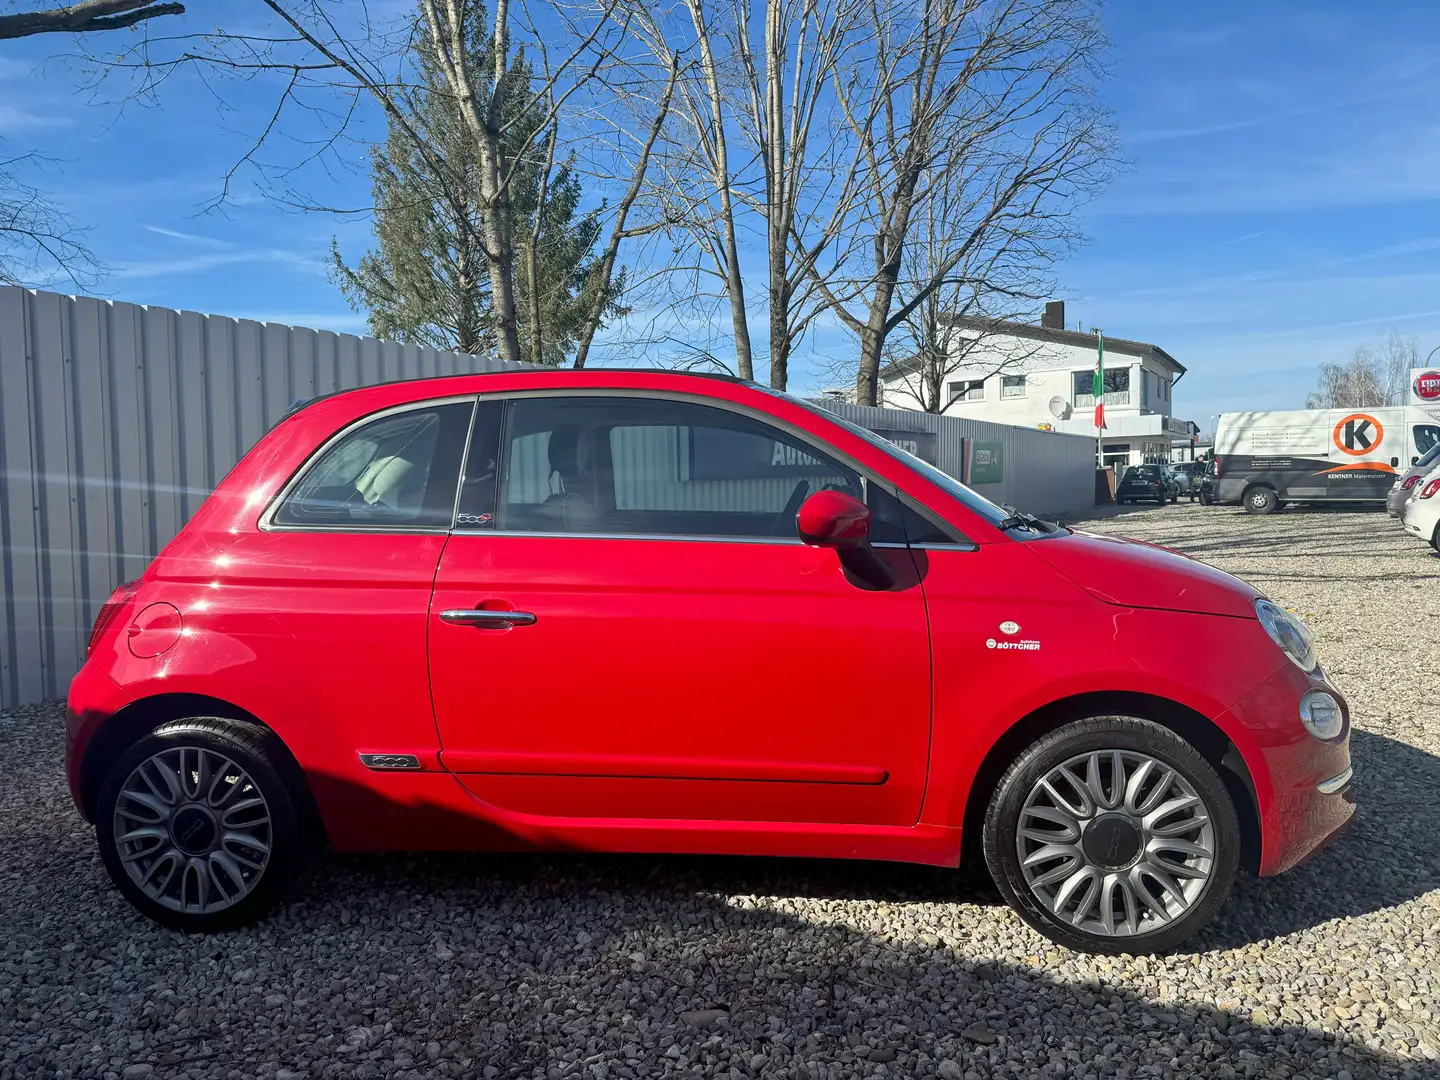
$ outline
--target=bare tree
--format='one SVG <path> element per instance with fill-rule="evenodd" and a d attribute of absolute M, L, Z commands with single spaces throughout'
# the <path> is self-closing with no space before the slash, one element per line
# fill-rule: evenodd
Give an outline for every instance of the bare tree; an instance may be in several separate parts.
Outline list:
<path fill-rule="evenodd" d="M 1305 407 L 1311 409 L 1356 408 L 1376 408 L 1404 404 L 1407 399 L 1407 385 L 1410 370 L 1419 365 L 1417 340 L 1413 337 L 1407 338 L 1391 329 L 1378 347 L 1362 346 L 1356 349 L 1348 363 L 1323 362 L 1320 366 L 1317 389 L 1306 397 Z"/>
<path fill-rule="evenodd" d="M 118 56 L 95 57 L 110 70 L 127 70 L 139 76 L 132 94 L 154 96 L 173 72 L 189 66 L 200 69 L 208 80 L 222 74 L 250 81 L 267 75 L 278 80 L 275 104 L 266 123 L 225 181 L 222 202 L 238 169 L 246 164 L 281 180 L 280 198 L 310 209 L 321 209 L 291 188 L 297 169 L 318 160 L 340 157 L 342 145 L 366 100 L 377 104 L 393 127 L 411 141 L 427 168 L 457 192 L 467 181 L 478 189 L 479 215 L 456 209 L 455 221 L 474 221 L 490 278 L 488 316 L 497 354 L 504 361 L 522 361 L 515 280 L 523 230 L 517 230 L 514 182 L 524 163 L 506 147 L 535 145 L 562 119 L 571 100 L 603 82 L 603 75 L 616 60 L 615 45 L 626 39 L 625 17 L 614 0 L 573 7 L 545 3 L 543 26 L 532 17 L 525 1 L 495 0 L 486 63 L 477 68 L 466 54 L 466 43 L 484 12 L 477 0 L 419 0 L 419 18 L 386 21 L 366 5 L 329 0 L 255 0 L 279 25 L 256 30 L 185 33 L 136 45 Z M 478 165 L 471 180 L 450 167 L 442 150 L 407 120 L 400 96 L 408 77 L 403 62 L 414 34 L 424 34 L 457 112 L 469 133 Z M 290 145 L 302 145 L 301 157 L 277 169 L 259 161 L 262 150 L 275 141 L 291 118 L 321 126 L 323 134 L 306 142 L 291 135 Z M 519 107 L 509 109 L 518 57 L 540 55 L 542 74 L 524 89 Z"/>
<path fill-rule="evenodd" d="M 57 276 L 80 288 L 98 279 L 103 268 L 83 241 L 80 228 L 40 188 L 22 178 L 24 174 L 49 164 L 49 160 L 32 152 L 0 158 L 0 284 L 28 284 L 53 280 Z M 51 33 L 89 33 L 124 29 L 158 17 L 184 14 L 184 4 L 151 0 L 84 0 L 75 4 L 0 14 L 0 41 Z"/>
<path fill-rule="evenodd" d="M 940 169 L 939 174 L 924 181 L 931 193 L 917 210 L 912 234 L 907 243 L 896 293 L 901 309 L 908 311 L 887 337 L 884 353 L 887 363 L 879 371 L 888 398 L 892 386 L 927 412 L 944 413 L 955 403 L 946 388 L 952 376 L 963 372 L 969 380 L 982 380 L 1009 372 L 1019 372 L 1042 347 L 1035 342 L 1006 332 L 1006 322 L 1030 321 L 1041 299 L 1055 294 L 1053 262 L 1061 250 L 1058 245 L 1034 242 L 1034 236 L 1026 229 L 991 230 L 980 243 L 967 246 L 960 262 L 947 268 L 957 247 L 965 247 L 972 226 L 965 213 L 971 197 L 962 172 Z M 908 298 L 919 295 L 920 303 L 910 306 Z"/>
<path fill-rule="evenodd" d="M 863 35 L 863 0 L 764 0 L 763 7 L 741 0 L 712 4 L 704 0 L 685 0 L 685 30 L 656 7 L 639 25 L 640 37 L 656 56 L 670 63 L 685 59 L 672 122 L 663 134 L 659 168 L 647 196 L 662 206 L 677 248 L 691 248 L 695 256 L 671 268 L 678 301 L 699 308 L 716 299 L 728 309 L 728 339 L 740 377 L 754 378 L 758 357 L 768 356 L 770 385 L 783 390 L 789 381 L 789 357 L 821 309 L 806 267 L 790 239 L 826 201 L 838 159 L 831 87 L 835 71 Z M 768 333 L 761 353 L 750 325 L 751 288 L 744 270 L 751 257 L 764 261 L 764 300 Z M 713 354 L 701 347 L 694 355 L 709 363 Z"/>
<path fill-rule="evenodd" d="M 26 173 L 47 167 L 48 160 L 32 152 L 11 156 L 0 156 L 0 285 L 38 285 L 60 280 L 68 281 L 78 289 L 92 283 L 101 276 L 103 268 L 84 242 L 82 233 L 69 216 L 51 200 L 43 190 L 23 178 Z"/>
<path fill-rule="evenodd" d="M 87 33 L 127 28 L 158 17 L 185 14 L 184 4 L 151 0 L 83 0 L 74 4 L 0 16 L 0 40 L 18 38 L 46 33 Z"/>
<path fill-rule="evenodd" d="M 1091 92 L 1104 42 L 1091 0 L 904 0 L 890 7 L 871 6 L 874 55 L 836 75 L 835 87 L 857 163 L 835 197 L 832 223 L 816 236 L 795 236 L 832 311 L 860 340 L 854 394 L 860 404 L 876 403 L 879 369 L 889 334 L 937 289 L 966 285 L 978 293 L 1005 293 L 1003 284 L 985 277 L 987 269 L 1006 265 L 984 253 L 1016 250 L 1029 259 L 1076 239 L 1070 216 L 1076 200 L 1108 177 L 1114 141 Z M 931 262 L 928 274 L 901 287 L 905 250 L 927 201 L 944 195 L 955 225 L 946 252 Z"/>

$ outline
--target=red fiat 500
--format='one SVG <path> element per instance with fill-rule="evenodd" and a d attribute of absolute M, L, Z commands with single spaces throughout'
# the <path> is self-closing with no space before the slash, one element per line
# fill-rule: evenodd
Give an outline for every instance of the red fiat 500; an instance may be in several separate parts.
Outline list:
<path fill-rule="evenodd" d="M 387 385 L 326 397 L 297 410 L 261 440 L 138 581 L 120 587 L 103 608 L 69 699 L 67 778 L 116 886 L 150 918 L 188 931 L 235 927 L 271 910 L 318 848 L 695 852 L 900 860 L 952 866 L 973 846 L 1018 914 L 1057 943 L 1095 951 L 1166 950 L 1210 920 L 1242 864 L 1267 876 L 1296 866 L 1352 816 L 1347 706 L 1321 669 L 1304 624 L 1238 579 L 1157 546 L 1084 534 L 996 507 L 939 471 L 831 413 L 744 382 L 668 372 L 502 372 Z"/>

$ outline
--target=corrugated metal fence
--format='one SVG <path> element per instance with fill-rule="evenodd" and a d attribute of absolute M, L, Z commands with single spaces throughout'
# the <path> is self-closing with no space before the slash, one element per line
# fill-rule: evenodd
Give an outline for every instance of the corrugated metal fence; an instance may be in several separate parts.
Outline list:
<path fill-rule="evenodd" d="M 1067 515 L 1093 509 L 1096 450 L 1094 439 L 957 417 L 818 401 L 822 406 L 864 427 L 889 434 L 903 432 L 927 432 L 935 435 L 937 468 L 963 480 L 965 441 L 999 443 L 1002 448 L 1002 479 L 998 484 L 967 481 L 972 488 L 990 500 L 1042 515 Z"/>
<path fill-rule="evenodd" d="M 138 576 L 236 462 L 301 397 L 391 380 L 497 369 L 499 362 L 349 335 L 0 286 L 0 631 L 0 708 L 62 696 L 84 657 L 87 635 L 99 607 L 115 585 Z M 848 406 L 827 406 L 858 423 L 882 431 L 934 432 L 938 467 L 961 477 L 964 439 L 990 440 L 1004 445 L 1004 480 L 976 488 L 991 498 L 1035 511 L 1070 512 L 1089 505 L 1093 488 L 1093 448 L 1089 440 L 955 418 Z"/>
<path fill-rule="evenodd" d="M 82 661 L 92 619 L 114 585 L 138 576 L 228 471 L 297 398 L 390 380 L 485 370 L 499 365 L 475 357 L 309 329 L 0 287 L 0 593 L 0 707 L 61 696 Z"/>

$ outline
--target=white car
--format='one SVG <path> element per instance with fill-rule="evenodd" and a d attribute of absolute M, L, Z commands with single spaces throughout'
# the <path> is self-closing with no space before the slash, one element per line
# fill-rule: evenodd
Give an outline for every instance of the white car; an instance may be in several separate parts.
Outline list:
<path fill-rule="evenodd" d="M 1440 463 L 1434 466 L 1414 485 L 1409 498 L 1402 509 L 1402 524 L 1407 532 L 1429 542 L 1436 551 L 1440 553 Z"/>

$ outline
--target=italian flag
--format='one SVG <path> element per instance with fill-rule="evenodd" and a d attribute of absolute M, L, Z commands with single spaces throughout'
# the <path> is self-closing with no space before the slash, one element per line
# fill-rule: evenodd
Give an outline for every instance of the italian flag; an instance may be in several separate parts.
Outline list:
<path fill-rule="evenodd" d="M 1097 364 L 1094 373 L 1092 391 L 1095 402 L 1095 425 L 1097 429 L 1105 429 L 1103 397 L 1104 392 L 1103 373 L 1103 335 L 1097 329 Z"/>

